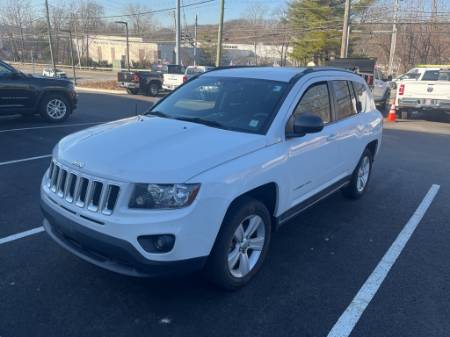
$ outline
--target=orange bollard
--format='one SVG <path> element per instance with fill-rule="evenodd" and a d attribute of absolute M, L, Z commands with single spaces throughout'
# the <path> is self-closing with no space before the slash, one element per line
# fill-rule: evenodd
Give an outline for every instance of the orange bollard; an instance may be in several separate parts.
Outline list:
<path fill-rule="evenodd" d="M 396 105 L 392 104 L 389 112 L 387 120 L 390 122 L 396 122 L 396 111 L 395 106 Z"/>

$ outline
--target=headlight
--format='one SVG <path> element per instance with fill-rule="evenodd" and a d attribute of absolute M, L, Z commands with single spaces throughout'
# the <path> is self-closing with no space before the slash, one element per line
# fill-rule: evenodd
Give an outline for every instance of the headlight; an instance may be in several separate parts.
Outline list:
<path fill-rule="evenodd" d="M 194 200 L 200 188 L 200 184 L 136 184 L 129 203 L 129 208 L 140 209 L 170 209 L 186 207 L 190 205 Z"/>

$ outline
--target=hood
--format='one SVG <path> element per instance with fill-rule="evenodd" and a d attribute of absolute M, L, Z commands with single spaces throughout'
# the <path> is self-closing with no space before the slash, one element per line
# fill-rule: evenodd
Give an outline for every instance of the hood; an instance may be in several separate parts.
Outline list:
<path fill-rule="evenodd" d="M 179 183 L 184 182 L 198 174 L 223 163 L 259 149 L 265 146 L 265 136 L 259 135 L 230 131 L 182 121 L 151 116 L 134 117 L 104 124 L 75 133 L 64 138 L 60 141 L 54 152 L 54 158 L 64 164 L 79 170 L 74 163 L 82 167 L 81 171 L 97 176 L 121 181 L 159 183 Z"/>
<path fill-rule="evenodd" d="M 73 82 L 66 78 L 57 78 L 47 77 L 40 75 L 38 75 L 26 74 L 27 77 L 31 78 L 38 83 L 42 84 L 43 85 L 48 85 L 59 86 L 64 87 L 73 86 Z"/>

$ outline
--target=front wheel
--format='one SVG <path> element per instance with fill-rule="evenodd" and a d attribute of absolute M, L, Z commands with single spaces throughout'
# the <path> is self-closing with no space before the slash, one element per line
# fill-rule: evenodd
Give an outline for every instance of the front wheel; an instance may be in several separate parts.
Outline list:
<path fill-rule="evenodd" d="M 59 123 L 65 121 L 69 116 L 71 112 L 71 107 L 67 100 L 64 96 L 57 94 L 49 94 L 43 98 L 40 108 L 40 115 L 47 121 L 51 123 Z"/>
<path fill-rule="evenodd" d="M 209 278 L 213 283 L 223 288 L 230 290 L 235 290 L 247 284 L 250 280 L 260 269 L 267 254 L 271 237 L 271 217 L 269 212 L 264 204 L 254 199 L 245 197 L 234 207 L 227 213 L 206 266 L 206 271 Z"/>
<path fill-rule="evenodd" d="M 358 199 L 363 196 L 367 189 L 372 170 L 373 156 L 370 150 L 366 149 L 361 157 L 359 162 L 357 166 L 352 175 L 350 183 L 342 189 L 343 194 L 347 197 L 351 199 Z"/>

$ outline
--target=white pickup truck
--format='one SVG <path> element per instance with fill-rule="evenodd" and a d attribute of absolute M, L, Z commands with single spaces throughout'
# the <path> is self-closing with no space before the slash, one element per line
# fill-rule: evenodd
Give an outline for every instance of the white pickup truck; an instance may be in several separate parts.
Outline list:
<path fill-rule="evenodd" d="M 436 68 L 414 68 L 404 75 L 400 77 L 397 83 L 397 89 L 396 106 L 401 117 L 405 119 L 409 118 L 414 114 L 420 113 L 429 114 L 450 114 L 450 69 Z"/>
<path fill-rule="evenodd" d="M 164 74 L 164 78 L 162 87 L 166 90 L 172 91 L 184 83 L 192 77 L 199 74 L 213 69 L 213 67 L 207 66 L 188 66 L 184 73 L 178 74 Z"/>

